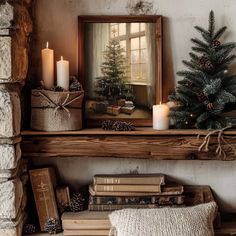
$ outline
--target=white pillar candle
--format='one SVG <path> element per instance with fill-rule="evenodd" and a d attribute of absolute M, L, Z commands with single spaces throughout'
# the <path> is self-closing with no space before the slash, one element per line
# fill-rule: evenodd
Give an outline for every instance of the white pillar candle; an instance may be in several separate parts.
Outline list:
<path fill-rule="evenodd" d="M 169 114 L 170 110 L 168 105 L 164 104 L 159 104 L 161 105 L 154 105 L 153 108 L 153 129 L 158 130 L 165 130 L 169 129 Z"/>
<path fill-rule="evenodd" d="M 61 59 L 61 60 L 57 62 L 57 86 L 61 86 L 60 87 L 64 88 L 64 90 L 69 90 L 69 62 L 65 60 L 64 61 L 62 56 Z"/>
<path fill-rule="evenodd" d="M 49 44 L 47 41 L 46 48 L 41 51 L 42 59 L 42 79 L 44 83 L 45 88 L 50 89 L 54 86 L 54 50 L 50 49 L 49 48 Z"/>

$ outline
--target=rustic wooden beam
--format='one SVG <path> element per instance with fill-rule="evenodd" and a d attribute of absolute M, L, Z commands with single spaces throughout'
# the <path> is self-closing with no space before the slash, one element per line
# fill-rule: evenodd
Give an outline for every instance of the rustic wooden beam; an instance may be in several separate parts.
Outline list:
<path fill-rule="evenodd" d="M 203 141 L 204 136 L 198 137 L 197 134 L 206 135 L 208 131 L 186 130 L 155 131 L 149 128 L 143 128 L 134 132 L 121 132 L 105 131 L 98 129 L 92 129 L 73 132 L 49 132 L 40 132 L 26 131 L 22 132 L 23 138 L 22 146 L 23 156 L 28 157 L 104 157 L 145 159 L 168 160 L 222 160 L 215 153 L 217 146 L 217 136 L 212 137 L 210 143 L 208 152 L 199 152 L 198 148 Z M 226 134 L 226 139 L 231 145 L 236 145 L 236 131 L 228 131 Z M 227 160 L 231 160 L 236 159 L 234 152 L 228 152 Z"/>

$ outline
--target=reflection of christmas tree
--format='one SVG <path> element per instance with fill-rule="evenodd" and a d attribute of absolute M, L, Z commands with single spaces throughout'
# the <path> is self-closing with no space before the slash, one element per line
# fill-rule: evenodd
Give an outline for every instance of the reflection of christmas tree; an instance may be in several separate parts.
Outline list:
<path fill-rule="evenodd" d="M 124 50 L 117 39 L 111 39 L 107 45 L 107 49 L 104 53 L 104 57 L 105 61 L 101 65 L 102 76 L 96 78 L 97 80 L 95 86 L 95 92 L 100 100 L 107 100 L 111 103 L 116 103 L 120 99 L 133 100 L 133 94 L 132 87 L 126 83 L 127 77 L 127 64 L 126 59 L 124 55 Z"/>

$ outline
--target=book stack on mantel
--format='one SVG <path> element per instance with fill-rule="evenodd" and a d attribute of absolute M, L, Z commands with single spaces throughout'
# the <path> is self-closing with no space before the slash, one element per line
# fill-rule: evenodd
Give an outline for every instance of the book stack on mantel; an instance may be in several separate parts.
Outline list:
<path fill-rule="evenodd" d="M 165 176 L 161 174 L 150 174 L 148 175 L 95 175 L 93 183 L 89 188 L 90 195 L 88 207 L 90 211 L 109 211 L 118 210 L 126 208 L 154 208 L 166 206 L 182 206 L 184 203 L 184 198 L 183 193 L 184 189 L 182 185 L 173 184 L 171 185 L 165 184 Z"/>
<path fill-rule="evenodd" d="M 151 174 L 149 175 L 98 175 L 94 176 L 93 184 L 89 188 L 90 195 L 88 211 L 73 213 L 65 212 L 62 217 L 62 226 L 64 231 L 64 235 L 70 236 L 75 235 L 87 235 L 91 236 L 93 235 L 100 236 L 110 235 L 109 233 L 111 226 L 108 215 L 112 212 L 111 211 L 127 208 L 153 208 L 171 206 L 169 207 L 178 206 L 183 206 L 184 202 L 183 189 L 184 191 L 183 185 L 165 185 L 165 176 L 161 174 Z"/>

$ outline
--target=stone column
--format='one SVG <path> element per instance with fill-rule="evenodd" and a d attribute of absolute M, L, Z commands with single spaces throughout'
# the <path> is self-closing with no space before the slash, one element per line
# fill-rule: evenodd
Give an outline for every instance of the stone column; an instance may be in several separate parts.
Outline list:
<path fill-rule="evenodd" d="M 24 194 L 24 185 L 22 175 L 26 169 L 21 158 L 21 154 L 20 143 L 21 111 L 20 92 L 28 73 L 28 66 L 29 36 L 32 31 L 32 22 L 28 10 L 31 4 L 31 0 L 0 0 L 0 236 L 22 236 L 22 229 L 26 216 L 24 211 L 26 203 L 26 194 Z"/>

